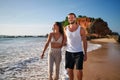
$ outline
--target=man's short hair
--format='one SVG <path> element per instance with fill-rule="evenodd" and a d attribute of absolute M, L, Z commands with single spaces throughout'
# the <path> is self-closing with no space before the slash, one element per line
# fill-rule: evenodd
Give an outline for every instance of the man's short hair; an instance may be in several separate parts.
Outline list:
<path fill-rule="evenodd" d="M 74 15 L 75 17 L 77 16 L 73 13 L 69 13 L 68 15 Z"/>

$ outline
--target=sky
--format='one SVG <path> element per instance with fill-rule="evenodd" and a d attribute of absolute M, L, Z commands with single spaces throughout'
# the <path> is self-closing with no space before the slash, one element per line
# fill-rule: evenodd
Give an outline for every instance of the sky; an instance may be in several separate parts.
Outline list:
<path fill-rule="evenodd" d="M 52 27 L 55 21 L 61 21 L 65 20 L 66 16 L 71 12 L 76 14 L 76 16 L 80 15 L 97 18 L 102 18 L 106 23 L 107 21 L 109 28 L 114 32 L 118 32 L 120 35 L 120 1 L 118 0 L 0 0 L 0 35 L 44 35 L 48 34 L 52 31 Z"/>

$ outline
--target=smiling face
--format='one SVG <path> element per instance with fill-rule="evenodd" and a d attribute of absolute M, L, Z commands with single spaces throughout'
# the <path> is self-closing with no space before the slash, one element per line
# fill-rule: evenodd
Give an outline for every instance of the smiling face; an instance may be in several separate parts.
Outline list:
<path fill-rule="evenodd" d="M 68 15 L 68 21 L 70 24 L 74 24 L 76 21 L 76 17 L 75 16 L 71 14 L 72 15 Z"/>

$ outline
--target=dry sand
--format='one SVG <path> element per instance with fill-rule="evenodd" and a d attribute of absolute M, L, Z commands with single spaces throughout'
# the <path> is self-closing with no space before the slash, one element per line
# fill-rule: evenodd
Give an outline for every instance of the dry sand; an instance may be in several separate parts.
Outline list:
<path fill-rule="evenodd" d="M 102 47 L 96 50 L 89 52 L 88 53 L 88 60 L 85 62 L 84 63 L 83 76 L 83 80 L 120 80 L 120 44 L 119 44 L 112 39 L 99 39 L 95 40 L 92 40 L 92 43 L 98 43 L 102 45 Z"/>
<path fill-rule="evenodd" d="M 116 43 L 116 42 L 114 38 L 103 38 L 99 39 L 92 39 L 91 41 L 97 42 L 95 41 L 102 42 L 112 43 Z"/>

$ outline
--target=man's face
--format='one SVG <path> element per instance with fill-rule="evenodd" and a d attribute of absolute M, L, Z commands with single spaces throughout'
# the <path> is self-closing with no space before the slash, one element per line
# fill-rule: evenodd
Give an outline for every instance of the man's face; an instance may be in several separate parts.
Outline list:
<path fill-rule="evenodd" d="M 70 24 L 74 24 L 76 21 L 76 17 L 73 15 L 68 15 L 68 21 Z"/>

